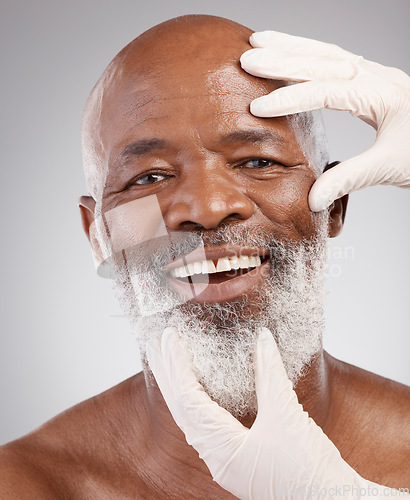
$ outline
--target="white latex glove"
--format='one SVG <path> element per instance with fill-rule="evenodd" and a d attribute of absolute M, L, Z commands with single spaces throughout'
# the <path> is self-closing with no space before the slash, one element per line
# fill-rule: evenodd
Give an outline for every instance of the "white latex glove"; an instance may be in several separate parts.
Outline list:
<path fill-rule="evenodd" d="M 267 329 L 262 329 L 258 338 L 255 363 L 255 371 L 258 406 L 257 418 L 250 429 L 246 428 L 228 412 L 210 399 L 198 381 L 188 356 L 180 343 L 178 333 L 175 328 L 166 328 L 160 341 L 149 341 L 147 352 L 149 363 L 163 396 L 174 419 L 185 434 L 188 443 L 195 448 L 208 467 L 214 480 L 225 489 L 240 499 L 269 500 L 280 498 L 342 498 L 356 499 L 368 497 L 379 498 L 390 496 L 398 491 L 364 480 L 341 457 L 339 451 L 302 408 L 287 376 L 273 337 Z"/>
<path fill-rule="evenodd" d="M 268 95 L 254 100 L 251 105 L 251 113 L 261 117 L 274 117 L 323 108 L 348 111 L 374 127 L 377 132 L 375 144 L 367 151 L 334 167 L 320 176 L 311 189 L 308 202 L 312 211 L 324 210 L 336 199 L 351 192 L 371 185 L 384 184 L 410 188 L 410 77 L 400 70 L 380 65 L 346 51 L 335 45 L 272 31 L 253 33 L 249 41 L 254 48 L 244 53 L 241 58 L 242 68 L 252 75 L 301 83 L 280 88 Z"/>

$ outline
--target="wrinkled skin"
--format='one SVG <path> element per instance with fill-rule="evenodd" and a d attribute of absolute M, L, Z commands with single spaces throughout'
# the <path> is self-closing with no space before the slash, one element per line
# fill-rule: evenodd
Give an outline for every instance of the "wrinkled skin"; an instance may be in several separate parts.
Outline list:
<path fill-rule="evenodd" d="M 96 202 L 105 211 L 137 198 L 156 193 L 169 231 L 193 231 L 199 228 L 212 230 L 223 224 L 242 224 L 296 242 L 314 235 L 314 216 L 307 205 L 308 192 L 316 177 L 300 148 L 287 118 L 259 119 L 249 114 L 249 101 L 274 89 L 276 83 L 259 80 L 239 70 L 239 57 L 248 47 L 249 30 L 229 21 L 205 17 L 188 17 L 152 29 L 120 53 L 95 88 L 87 106 L 84 130 L 84 147 L 93 149 L 98 160 L 94 170 L 87 164 L 88 175 L 100 180 L 93 185 L 91 195 L 80 199 L 83 224 L 86 235 L 93 220 Z M 234 498 L 213 482 L 208 470 L 174 422 L 157 387 L 138 374 L 108 391 L 65 412 L 35 432 L 3 448 L 0 455 L 0 491 L 10 498 L 43 498 Z M 410 485 L 407 470 L 410 446 L 402 440 L 409 425 L 410 396 L 408 388 L 334 359 L 323 350 L 315 359 L 308 374 L 299 381 L 296 391 L 304 408 L 340 450 L 342 457 L 365 478 L 392 487 Z M 329 236 L 335 236 L 341 231 L 347 199 L 341 199 L 330 208 Z M 145 152 L 137 159 L 135 153 L 121 154 L 132 142 L 156 138 L 167 143 Z M 153 172 L 164 176 L 149 185 L 135 184 L 137 176 Z M 251 168 L 246 162 L 254 158 L 268 158 L 276 162 L 264 169 Z M 259 133 L 259 141 L 253 136 L 226 136 L 245 130 Z M 250 427 L 252 418 L 243 422 Z"/>
<path fill-rule="evenodd" d="M 253 98 L 277 88 L 278 82 L 257 79 L 240 70 L 237 54 L 249 48 L 247 40 L 251 31 L 243 28 L 238 32 L 237 25 L 225 26 L 220 34 L 226 42 L 220 45 L 217 33 L 204 28 L 187 42 L 185 32 L 174 33 L 170 43 L 168 31 L 163 34 L 164 40 L 156 36 L 154 45 L 137 47 L 126 52 L 116 68 L 112 68 L 108 83 L 104 80 L 95 90 L 88 106 L 87 148 L 99 148 L 101 201 L 104 211 L 137 198 L 157 194 L 167 226 L 172 230 L 192 230 L 196 224 L 210 230 L 227 221 L 245 221 L 254 226 L 262 224 L 270 232 L 277 230 L 286 238 L 297 240 L 312 234 L 312 215 L 306 203 L 307 195 L 315 177 L 297 142 L 287 118 L 261 119 L 249 114 L 249 103 Z M 139 156 L 123 151 L 135 141 L 164 140 L 167 144 Z M 168 179 L 149 186 L 130 185 L 137 176 L 150 171 L 155 166 Z M 243 167 L 246 160 L 256 157 L 268 158 L 280 163 L 265 171 Z M 91 213 L 83 212 L 83 217 L 93 220 L 93 199 L 82 198 L 82 203 Z M 239 132 L 252 134 L 272 132 L 272 137 L 228 137 Z M 333 236 L 341 229 L 339 213 L 335 216 Z M 234 26 L 235 39 L 226 40 Z M 160 66 L 160 72 L 151 70 L 155 62 Z M 147 68 L 141 63 L 141 57 L 150 62 Z M 159 56 L 157 47 L 161 47 L 161 61 L 155 61 Z M 108 172 L 105 177 L 104 166 Z"/>

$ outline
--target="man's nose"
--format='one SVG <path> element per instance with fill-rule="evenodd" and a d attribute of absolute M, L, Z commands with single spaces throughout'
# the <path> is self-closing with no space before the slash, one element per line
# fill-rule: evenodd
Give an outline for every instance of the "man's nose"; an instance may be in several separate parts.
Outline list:
<path fill-rule="evenodd" d="M 201 175 L 193 175 L 188 182 L 180 185 L 177 192 L 174 192 L 173 200 L 164 214 L 165 223 L 170 229 L 179 230 L 188 230 L 199 227 L 212 230 L 228 220 L 246 220 L 253 215 L 255 208 L 254 204 L 246 195 L 239 185 L 229 176 Z"/>

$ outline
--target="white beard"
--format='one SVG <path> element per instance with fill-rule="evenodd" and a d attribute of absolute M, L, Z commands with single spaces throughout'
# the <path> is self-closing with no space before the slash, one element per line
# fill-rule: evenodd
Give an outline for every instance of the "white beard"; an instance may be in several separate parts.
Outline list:
<path fill-rule="evenodd" d="M 134 277 L 132 286 L 127 274 L 118 269 L 115 289 L 119 299 L 126 313 L 131 317 L 143 360 L 146 363 L 146 343 L 149 338 L 160 337 L 166 326 L 176 326 L 182 342 L 191 356 L 199 380 L 210 397 L 236 417 L 257 413 L 257 403 L 254 376 L 253 356 L 259 327 L 264 326 L 270 330 L 278 346 L 288 376 L 294 385 L 307 370 L 314 356 L 320 350 L 324 323 L 323 309 L 327 230 L 327 213 L 317 215 L 317 231 L 315 239 L 299 244 L 279 243 L 271 238 L 255 236 L 248 231 L 231 226 L 201 235 L 206 245 L 231 244 L 251 246 L 271 250 L 271 274 L 263 279 L 263 285 L 249 294 L 228 303 L 201 304 L 195 303 L 182 305 L 174 293 L 165 288 L 160 277 L 163 264 L 170 259 L 163 256 L 151 262 L 140 276 Z M 182 244 L 178 251 L 186 253 Z"/>

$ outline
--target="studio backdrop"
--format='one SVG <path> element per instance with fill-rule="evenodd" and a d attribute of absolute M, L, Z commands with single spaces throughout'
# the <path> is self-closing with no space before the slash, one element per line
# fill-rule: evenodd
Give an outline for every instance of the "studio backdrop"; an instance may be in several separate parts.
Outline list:
<path fill-rule="evenodd" d="M 107 64 L 120 49 L 144 30 L 169 18 L 190 13 L 205 13 L 226 17 L 257 30 L 272 29 L 337 44 L 368 59 L 410 72 L 409 33 L 410 4 L 408 0 L 375 1 L 371 0 L 351 1 L 254 0 L 250 2 L 218 0 L 199 1 L 73 0 L 69 2 L 6 0 L 0 6 L 1 67 L 1 178 L 2 206 L 0 382 L 0 444 L 19 437 L 65 409 L 118 383 L 141 369 L 138 349 L 128 324 L 114 298 L 110 281 L 96 277 L 88 242 L 82 231 L 77 201 L 80 195 L 87 194 L 82 171 L 80 136 L 81 114 L 88 94 Z M 373 187 L 351 195 L 343 234 L 330 243 L 328 265 L 325 348 L 335 357 L 406 384 L 410 384 L 410 191 L 391 187 Z M 373 129 L 346 113 L 326 111 L 325 116 L 332 160 L 344 160 L 367 149 L 375 139 Z"/>

